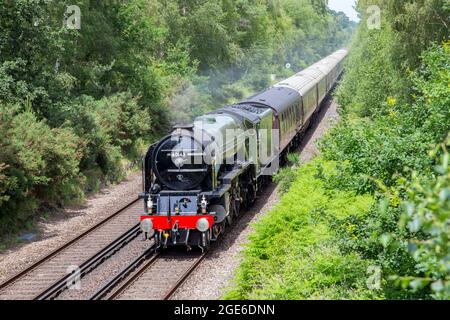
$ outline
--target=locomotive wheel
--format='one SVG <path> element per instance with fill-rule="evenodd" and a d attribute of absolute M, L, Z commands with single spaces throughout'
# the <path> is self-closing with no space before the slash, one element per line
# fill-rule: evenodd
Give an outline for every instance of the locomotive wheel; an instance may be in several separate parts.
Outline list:
<path fill-rule="evenodd" d="M 229 205 L 230 211 L 228 217 L 227 215 L 227 219 L 228 225 L 231 225 L 233 220 L 239 216 L 240 210 L 240 200 L 238 195 L 233 192 L 231 196 L 230 195 Z"/>
<path fill-rule="evenodd" d="M 221 234 L 225 233 L 226 227 L 226 221 L 223 221 L 220 225 L 220 232 Z"/>
<path fill-rule="evenodd" d="M 246 201 L 246 203 L 247 207 L 251 207 L 251 206 L 254 202 L 256 200 L 255 197 L 255 189 L 253 185 L 254 184 L 247 184 Z"/>
<path fill-rule="evenodd" d="M 233 219 L 235 215 L 234 212 L 234 204 L 233 206 L 234 201 L 233 201 L 232 197 L 230 197 L 229 206 L 229 212 L 226 218 L 227 225 L 230 226 L 232 225 Z"/>
<path fill-rule="evenodd" d="M 232 203 L 231 203 L 233 210 L 234 217 L 238 217 L 240 213 L 241 198 L 240 197 L 240 187 L 239 189 L 235 190 L 235 191 L 232 195 L 231 200 L 232 198 Z"/>
<path fill-rule="evenodd" d="M 202 251 L 207 251 L 209 248 L 211 244 L 211 241 L 210 232 L 205 232 L 204 234 L 206 238 L 205 241 L 206 239 L 205 243 L 206 242 L 204 247 L 202 246 L 200 247 L 203 247 Z"/>
<path fill-rule="evenodd" d="M 234 205 L 235 209 L 234 211 L 235 217 L 238 217 L 240 213 L 240 201 L 239 199 L 235 199 L 234 201 Z"/>
<path fill-rule="evenodd" d="M 216 240 L 219 236 L 225 232 L 226 225 L 226 221 L 224 221 L 218 224 L 215 224 L 213 227 L 213 239 Z"/>
<path fill-rule="evenodd" d="M 231 226 L 233 221 L 233 215 L 231 213 L 230 211 L 230 213 L 226 218 L 226 222 L 228 226 Z"/>

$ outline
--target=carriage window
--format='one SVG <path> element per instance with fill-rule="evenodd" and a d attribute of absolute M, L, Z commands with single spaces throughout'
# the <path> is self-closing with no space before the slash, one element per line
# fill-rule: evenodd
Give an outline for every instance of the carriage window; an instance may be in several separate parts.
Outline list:
<path fill-rule="evenodd" d="M 290 107 L 289 110 L 289 127 L 291 130 L 292 126 L 292 118 L 293 120 L 292 113 L 292 107 Z"/>
<path fill-rule="evenodd" d="M 293 124 L 292 120 L 294 119 L 293 115 L 294 115 L 292 112 L 292 107 L 293 106 L 289 107 L 289 129 L 290 127 L 292 131 L 292 124 Z"/>
<path fill-rule="evenodd" d="M 285 114 L 285 132 L 288 132 L 289 126 L 289 115 L 287 111 Z"/>
<path fill-rule="evenodd" d="M 289 109 L 287 109 L 286 112 L 286 132 L 288 132 L 289 131 L 290 123 Z"/>
<path fill-rule="evenodd" d="M 292 105 L 291 108 L 291 120 L 292 118 L 291 123 L 292 123 L 291 125 L 293 129 L 295 126 L 296 121 L 295 110 L 295 105 Z"/>
<path fill-rule="evenodd" d="M 292 110 L 293 122 L 293 126 L 295 126 L 296 120 L 296 110 L 295 105 L 296 104 L 292 105 Z"/>
<path fill-rule="evenodd" d="M 300 123 L 301 120 L 301 102 L 299 101 L 297 105 L 297 118 Z"/>
<path fill-rule="evenodd" d="M 283 118 L 282 113 L 279 118 L 279 127 L 280 133 L 282 132 L 283 120 Z"/>
<path fill-rule="evenodd" d="M 289 115 L 287 111 L 285 114 L 285 132 L 288 132 L 289 126 Z"/>

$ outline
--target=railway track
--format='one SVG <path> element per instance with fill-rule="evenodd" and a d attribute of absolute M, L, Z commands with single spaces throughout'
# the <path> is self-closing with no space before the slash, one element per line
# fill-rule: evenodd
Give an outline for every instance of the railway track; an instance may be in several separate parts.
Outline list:
<path fill-rule="evenodd" d="M 88 300 L 169 300 L 177 290 L 193 272 L 196 268 L 208 255 L 212 253 L 224 235 L 219 235 L 219 239 L 211 245 L 207 251 L 201 253 L 189 252 L 180 252 L 172 251 L 160 253 L 153 246 L 138 257 L 92 295 Z M 230 228 L 234 229 L 249 208 L 234 219 Z"/>
<path fill-rule="evenodd" d="M 142 209 L 142 203 L 136 199 L 97 224 L 71 240 L 22 271 L 0 284 L 0 300 L 19 299 L 37 299 L 41 300 L 54 298 L 63 291 L 72 285 L 75 281 L 88 273 L 136 237 L 139 233 L 139 227 L 136 223 L 136 217 Z"/>
<path fill-rule="evenodd" d="M 89 299 L 94 300 L 104 299 L 111 300 L 133 299 L 144 300 L 169 300 L 176 291 L 184 282 L 206 256 L 210 251 L 199 253 L 186 252 L 182 253 L 176 252 L 171 252 L 163 253 L 155 252 L 153 247 L 139 257 L 107 283 Z"/>
<path fill-rule="evenodd" d="M 177 290 L 194 271 L 197 267 L 208 255 L 212 253 L 223 236 L 219 234 L 219 239 L 211 245 L 207 251 L 201 253 L 189 251 L 179 252 L 175 250 L 161 253 L 157 251 L 154 246 L 151 247 L 132 262 L 92 295 L 88 300 L 169 300 Z M 234 219 L 230 229 L 235 228 L 238 223 L 246 213 L 245 212 Z"/>

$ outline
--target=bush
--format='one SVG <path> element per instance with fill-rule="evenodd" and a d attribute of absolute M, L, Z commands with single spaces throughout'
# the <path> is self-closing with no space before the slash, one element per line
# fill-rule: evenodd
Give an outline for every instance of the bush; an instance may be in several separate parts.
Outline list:
<path fill-rule="evenodd" d="M 379 195 L 378 203 L 364 216 L 352 216 L 334 223 L 337 234 L 337 242 L 342 252 L 357 252 L 365 259 L 369 259 L 376 262 L 383 272 L 383 290 L 386 298 L 429 298 L 448 299 L 449 295 L 448 243 L 449 235 L 448 226 L 450 222 L 449 213 L 450 196 L 448 161 L 448 154 L 446 150 L 431 175 L 413 171 L 411 180 L 404 179 L 400 184 L 393 189 L 385 189 L 386 195 Z"/>
<path fill-rule="evenodd" d="M 407 246 L 416 264 L 416 269 L 408 274 L 400 273 L 394 270 L 395 278 L 405 289 L 409 287 L 416 292 L 431 292 L 431 297 L 437 299 L 450 299 L 450 257 L 449 242 L 450 234 L 449 230 L 450 222 L 450 158 L 444 143 L 443 146 L 444 153 L 440 158 L 432 176 L 425 176 L 418 173 L 413 174 L 413 178 L 407 189 L 407 196 L 401 205 L 402 213 L 398 228 L 400 230 L 406 230 L 412 236 L 401 239 L 403 245 Z M 450 147 L 450 135 L 446 144 Z"/>
<path fill-rule="evenodd" d="M 69 128 L 52 129 L 43 121 L 38 120 L 32 112 L 28 111 L 22 112 L 19 107 L 0 105 L 0 131 L 2 135 L 0 161 L 0 204 L 1 208 L 0 223 L 0 234 L 10 233 L 19 225 L 26 222 L 32 218 L 35 209 L 40 205 L 47 205 L 58 204 L 81 196 L 82 177 L 79 171 L 79 164 L 82 154 L 79 148 L 79 139 Z"/>
<path fill-rule="evenodd" d="M 278 183 L 279 193 L 284 195 L 291 187 L 297 176 L 297 170 L 294 169 L 300 165 L 300 159 L 298 154 L 294 153 L 291 153 L 287 155 L 288 166 L 280 169 L 272 178 L 273 182 Z"/>
<path fill-rule="evenodd" d="M 109 97 L 106 97 L 95 103 L 93 108 L 101 126 L 111 139 L 111 144 L 120 148 L 123 155 L 129 156 L 140 157 L 140 153 L 137 149 L 141 138 L 147 141 L 152 140 L 151 129 L 151 118 L 148 112 L 138 105 L 138 99 L 133 97 L 131 93 L 127 92 L 123 92 Z"/>
<path fill-rule="evenodd" d="M 342 252 L 348 254 L 358 253 L 362 258 L 373 262 L 382 269 L 383 296 L 390 299 L 411 298 L 439 298 L 448 297 L 448 277 L 449 271 L 444 262 L 448 257 L 446 240 L 448 236 L 448 225 L 444 227 L 447 217 L 441 213 L 447 211 L 445 177 L 438 178 L 433 169 L 437 159 L 428 156 L 428 151 L 445 138 L 450 130 L 450 87 L 448 87 L 450 52 L 450 44 L 434 45 L 422 54 L 422 66 L 409 74 L 407 82 L 413 84 L 412 89 L 403 89 L 399 99 L 388 96 L 373 105 L 363 103 L 364 110 L 358 106 L 359 101 L 370 99 L 371 94 L 358 91 L 351 97 L 352 80 L 356 83 L 367 81 L 363 76 L 350 71 L 337 94 L 345 104 L 343 121 L 320 143 L 324 159 L 337 161 L 337 172 L 328 173 L 319 169 L 319 175 L 330 191 L 345 190 L 372 194 L 378 203 L 364 215 L 351 215 L 333 222 L 333 228 L 336 232 L 336 243 Z M 351 54 L 357 56 L 364 48 L 374 45 L 369 41 Z M 445 166 L 440 165 L 440 174 L 445 171 Z M 353 59 L 363 59 L 361 55 Z"/>
<path fill-rule="evenodd" d="M 450 129 L 450 89 L 447 84 L 447 80 L 450 76 L 450 46 L 446 44 L 442 46 L 434 46 L 423 54 L 423 67 L 410 75 L 410 81 L 416 85 L 411 93 L 414 103 L 398 102 L 393 98 L 389 98 L 378 107 L 371 107 L 373 118 L 361 118 L 352 113 L 347 115 L 338 126 L 331 130 L 330 134 L 321 142 L 321 150 L 326 159 L 339 161 L 345 173 L 332 178 L 336 184 L 362 192 L 373 192 L 377 187 L 377 181 L 389 187 L 395 185 L 399 176 L 407 176 L 411 170 L 418 170 L 424 172 L 429 172 L 433 161 L 427 155 L 430 149 L 445 138 Z M 341 92 L 345 91 L 348 84 L 344 81 Z M 348 104 L 356 103 L 353 99 L 357 99 L 357 93 Z"/>
<path fill-rule="evenodd" d="M 350 55 L 345 63 L 348 68 L 340 86 L 337 88 L 337 101 L 342 106 L 345 113 L 352 113 L 362 117 L 371 117 L 384 112 L 383 107 L 388 97 L 397 95 L 405 90 L 407 83 L 393 61 L 394 57 L 391 48 L 392 42 L 395 42 L 395 33 L 390 29 L 384 20 L 385 29 L 381 30 L 368 30 L 360 26 L 359 30 L 354 37 L 352 42 Z"/>
<path fill-rule="evenodd" d="M 378 297 L 378 292 L 369 290 L 366 286 L 366 271 L 371 262 L 362 260 L 357 253 L 341 253 L 335 242 L 331 222 L 337 219 L 342 219 L 352 214 L 365 214 L 373 202 L 371 196 L 358 196 L 351 192 L 336 191 L 332 192 L 326 189 L 323 181 L 317 177 L 319 163 L 326 172 L 335 171 L 334 164 L 317 159 L 297 170 L 294 183 L 278 204 L 263 218 L 255 224 L 255 232 L 250 236 L 250 240 L 244 251 L 244 259 L 235 276 L 235 286 L 229 289 L 224 298 L 241 299 L 358 299 Z"/>
<path fill-rule="evenodd" d="M 140 138 L 146 136 L 151 139 L 150 129 L 151 121 L 148 112 L 138 105 L 135 98 L 128 93 L 120 93 L 110 97 L 106 97 L 98 101 L 86 96 L 82 97 L 77 103 L 62 111 L 65 119 L 63 126 L 72 129 L 79 136 L 83 155 L 80 165 L 80 170 L 86 174 L 91 174 L 100 179 L 104 176 L 103 180 L 115 182 L 123 177 L 123 166 L 121 162 L 125 157 L 134 160 L 140 156 L 139 144 Z M 94 173 L 98 167 L 101 171 L 101 176 Z"/>

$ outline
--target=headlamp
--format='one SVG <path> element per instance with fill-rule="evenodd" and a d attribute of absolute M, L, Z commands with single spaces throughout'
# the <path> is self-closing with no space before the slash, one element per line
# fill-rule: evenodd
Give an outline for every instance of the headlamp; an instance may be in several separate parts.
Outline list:
<path fill-rule="evenodd" d="M 206 232 L 210 227 L 208 220 L 206 218 L 202 218 L 197 221 L 196 226 L 197 230 L 201 232 Z"/>

